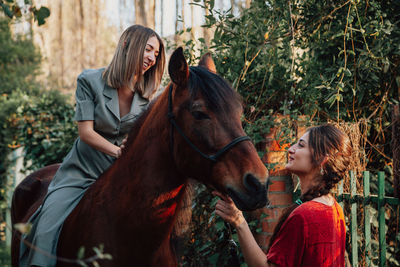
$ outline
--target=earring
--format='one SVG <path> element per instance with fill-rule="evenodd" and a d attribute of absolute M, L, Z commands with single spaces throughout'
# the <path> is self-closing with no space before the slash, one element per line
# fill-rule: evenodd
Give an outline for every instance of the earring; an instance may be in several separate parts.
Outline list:
<path fill-rule="evenodd" d="M 320 168 L 320 174 L 323 175 L 324 175 L 324 170 L 322 166 Z"/>

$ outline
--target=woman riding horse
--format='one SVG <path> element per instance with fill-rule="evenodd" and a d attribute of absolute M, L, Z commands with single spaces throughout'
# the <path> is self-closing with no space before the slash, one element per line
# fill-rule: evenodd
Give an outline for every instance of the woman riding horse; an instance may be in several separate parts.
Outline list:
<path fill-rule="evenodd" d="M 126 29 L 121 36 L 113 58 L 107 69 L 85 70 L 78 77 L 76 95 L 76 110 L 75 119 L 78 123 L 79 136 L 49 185 L 47 194 L 43 203 L 29 221 L 33 226 L 29 234 L 22 237 L 35 247 L 55 255 L 57 247 L 60 230 L 65 219 L 78 203 L 87 189 L 121 154 L 121 145 L 125 137 L 129 132 L 136 118 L 146 107 L 150 98 L 159 87 L 164 68 L 164 48 L 161 38 L 151 29 L 139 25 L 135 25 Z M 55 266 L 56 259 L 41 253 L 22 242 L 20 253 L 20 265 Z"/>

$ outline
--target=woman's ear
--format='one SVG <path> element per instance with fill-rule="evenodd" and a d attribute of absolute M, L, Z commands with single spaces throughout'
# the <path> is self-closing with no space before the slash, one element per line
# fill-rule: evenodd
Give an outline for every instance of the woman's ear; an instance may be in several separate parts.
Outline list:
<path fill-rule="evenodd" d="M 320 174 L 323 175 L 324 175 L 325 170 L 324 166 L 329 159 L 329 156 L 327 155 L 325 155 L 320 164 Z"/>

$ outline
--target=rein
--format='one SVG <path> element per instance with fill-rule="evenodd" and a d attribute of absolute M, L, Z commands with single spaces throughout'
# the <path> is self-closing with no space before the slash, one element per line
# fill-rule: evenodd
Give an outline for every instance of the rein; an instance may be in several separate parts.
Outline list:
<path fill-rule="evenodd" d="M 237 137 L 228 144 L 219 150 L 213 155 L 208 155 L 204 153 L 192 143 L 182 130 L 177 124 L 175 118 L 175 116 L 172 111 L 172 90 L 173 86 L 171 85 L 170 85 L 168 97 L 168 118 L 173 127 L 172 126 L 170 132 L 171 140 L 170 144 L 171 152 L 173 151 L 173 133 L 174 133 L 173 129 L 175 128 L 177 132 L 181 135 L 189 146 L 203 157 L 213 162 L 214 163 L 216 163 L 220 157 L 234 146 L 239 143 L 246 140 L 251 141 L 250 137 L 246 136 Z"/>

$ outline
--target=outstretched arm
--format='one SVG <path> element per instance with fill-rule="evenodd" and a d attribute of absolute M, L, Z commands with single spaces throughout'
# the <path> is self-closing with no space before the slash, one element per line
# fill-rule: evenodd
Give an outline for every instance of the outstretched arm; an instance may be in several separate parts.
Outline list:
<path fill-rule="evenodd" d="M 214 191 L 213 194 L 221 198 L 217 203 L 215 209 L 216 214 L 220 216 L 227 222 L 231 224 L 236 229 L 244 258 L 248 266 L 266 266 L 273 267 L 277 265 L 267 263 L 266 256 L 257 243 L 241 211 L 237 209 L 231 198 L 225 196 L 218 192 Z"/>
<path fill-rule="evenodd" d="M 98 150 L 104 153 L 117 158 L 121 155 L 121 148 L 111 143 L 99 134 L 94 130 L 94 125 L 92 120 L 89 120 L 85 121 L 78 121 L 78 131 L 80 139 L 84 142 L 97 150 Z"/>

